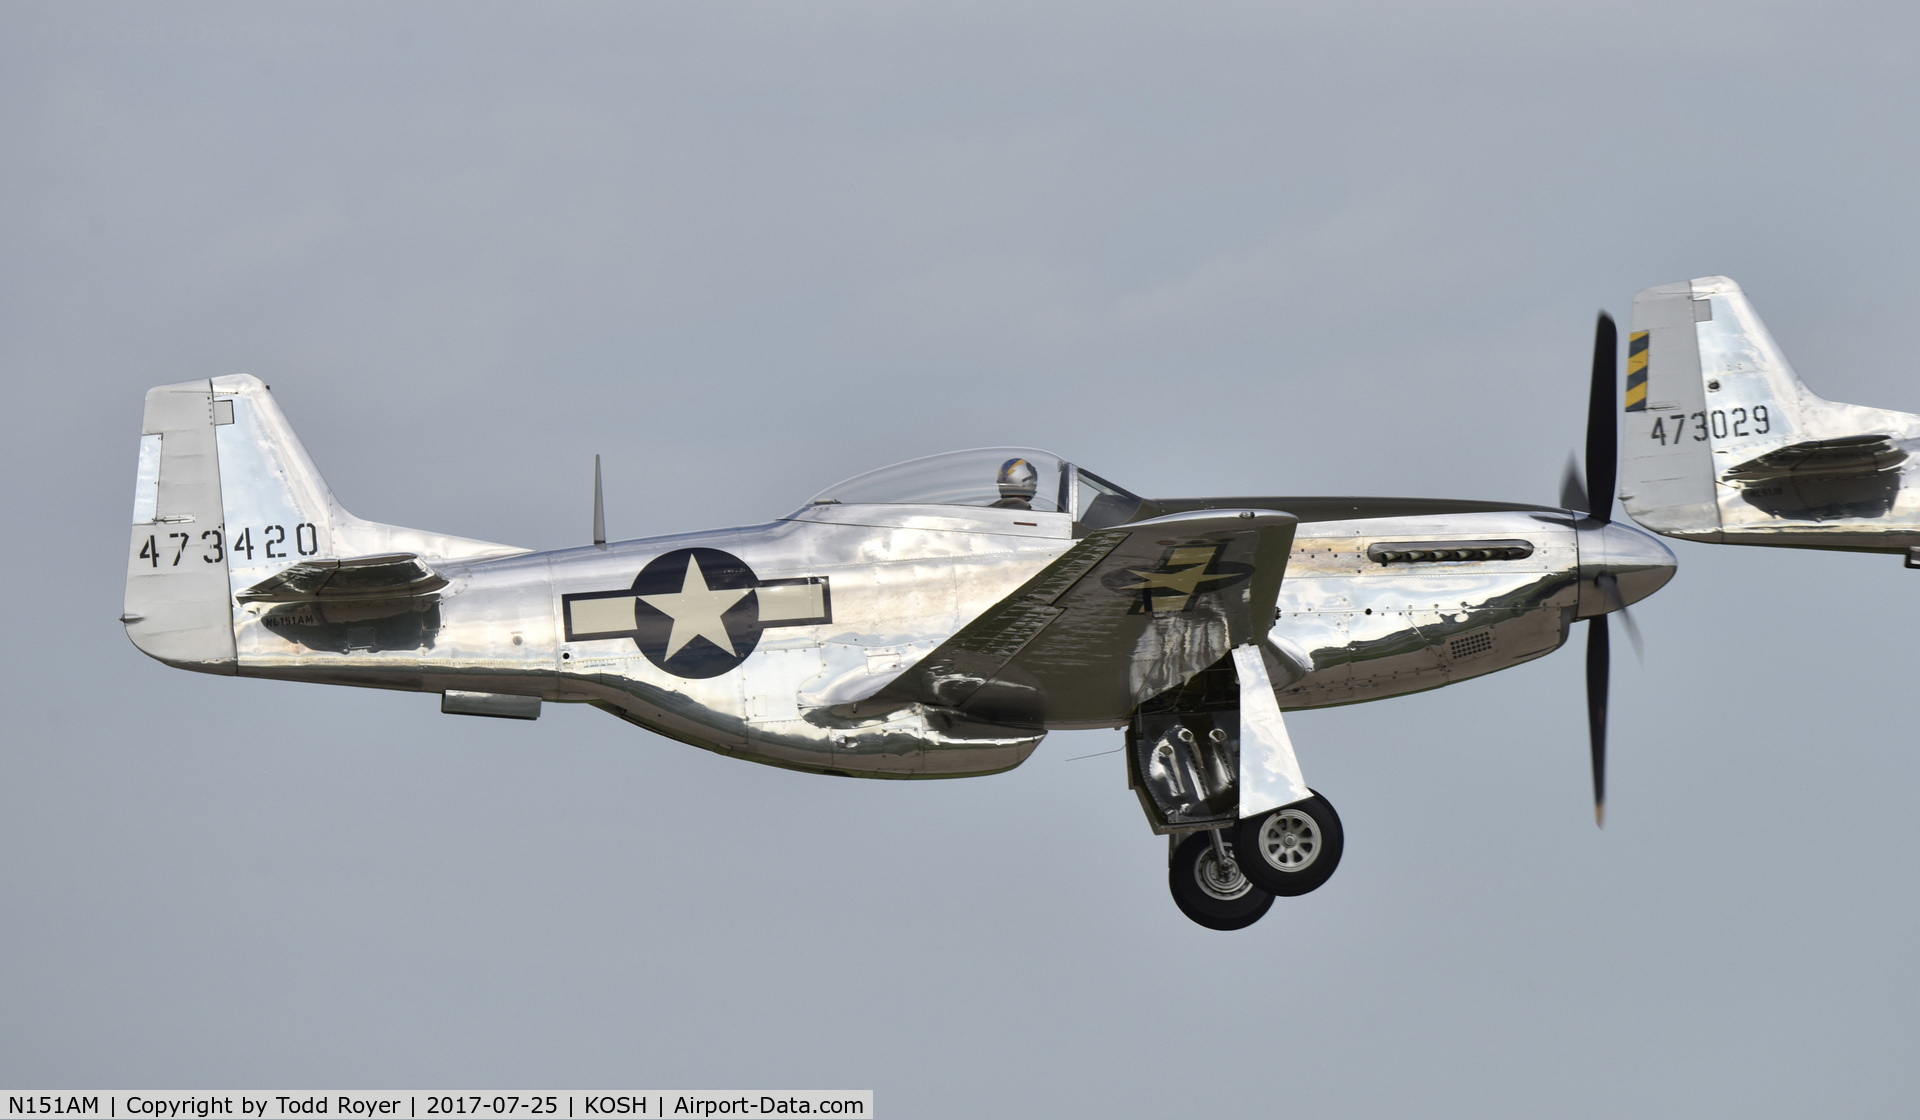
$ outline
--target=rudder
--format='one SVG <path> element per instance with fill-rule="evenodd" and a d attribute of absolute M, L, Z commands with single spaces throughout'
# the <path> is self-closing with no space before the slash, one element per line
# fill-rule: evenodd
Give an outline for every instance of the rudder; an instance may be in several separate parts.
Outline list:
<path fill-rule="evenodd" d="M 151 388 L 146 397 L 138 464 L 129 566 L 122 619 L 131 640 L 144 652 L 172 666 L 217 674 L 238 672 L 223 528 L 223 507 L 215 428 L 217 420 L 212 382 L 203 380 Z"/>

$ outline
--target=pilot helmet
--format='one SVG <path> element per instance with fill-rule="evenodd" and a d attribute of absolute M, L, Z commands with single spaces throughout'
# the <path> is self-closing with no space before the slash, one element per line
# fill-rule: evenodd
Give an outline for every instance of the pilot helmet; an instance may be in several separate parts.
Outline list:
<path fill-rule="evenodd" d="M 997 484 L 1003 500 L 1017 499 L 1023 502 L 1030 502 L 1037 492 L 1038 480 L 1038 470 L 1025 458 L 1014 458 L 1006 461 L 999 470 Z"/>

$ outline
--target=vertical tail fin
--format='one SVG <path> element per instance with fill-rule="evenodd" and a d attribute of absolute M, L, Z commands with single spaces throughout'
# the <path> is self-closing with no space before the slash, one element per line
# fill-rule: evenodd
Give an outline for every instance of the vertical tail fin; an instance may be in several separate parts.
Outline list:
<path fill-rule="evenodd" d="M 223 415 L 217 415 L 211 381 L 158 386 L 147 393 L 142 430 L 123 621 L 137 648 L 174 667 L 221 674 L 238 672 L 223 526 L 223 503 L 215 430 Z"/>
<path fill-rule="evenodd" d="M 148 393 L 143 428 L 124 619 L 137 647 L 170 665 L 220 673 L 237 673 L 235 597 L 300 561 L 408 553 L 430 561 L 469 560 L 515 554 L 522 549 L 363 521 L 341 508 L 266 387 L 257 377 L 239 375 L 158 387 Z"/>
<path fill-rule="evenodd" d="M 1896 514 L 1907 451 L 1901 442 L 1920 439 L 1920 416 L 1828 401 L 1807 390 L 1736 282 L 1717 275 L 1646 289 L 1636 297 L 1630 337 L 1620 498 L 1636 521 L 1657 532 L 1693 540 L 1903 550 L 1889 535 L 1914 532 L 1917 510 Z"/>

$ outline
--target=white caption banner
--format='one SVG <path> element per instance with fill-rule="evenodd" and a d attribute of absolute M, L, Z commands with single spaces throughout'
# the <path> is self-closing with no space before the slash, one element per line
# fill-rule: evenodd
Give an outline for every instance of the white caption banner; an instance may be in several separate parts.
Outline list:
<path fill-rule="evenodd" d="M 5 1091 L 5 1120 L 56 1117 L 86 1120 L 206 1120 L 231 1117 L 243 1120 L 283 1120 L 404 1118 L 408 1120 L 520 1120 L 580 1120 L 591 1117 L 643 1118 L 792 1117 L 873 1117 L 873 1090 L 635 1090 L 614 1092 L 328 1091 L 231 1090 L 227 1091 Z"/>

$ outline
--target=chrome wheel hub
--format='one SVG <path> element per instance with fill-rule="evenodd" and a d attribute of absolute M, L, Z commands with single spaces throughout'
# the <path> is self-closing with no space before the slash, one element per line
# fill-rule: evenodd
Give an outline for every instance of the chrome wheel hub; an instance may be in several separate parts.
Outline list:
<path fill-rule="evenodd" d="M 1195 865 L 1195 876 L 1201 890 L 1209 896 L 1222 901 L 1233 901 L 1246 895 L 1253 886 L 1230 857 L 1223 863 L 1214 851 L 1208 850 L 1203 853 Z"/>
<path fill-rule="evenodd" d="M 1281 872 L 1299 872 L 1312 865 L 1320 854 L 1322 839 L 1317 823 L 1308 814 L 1292 809 L 1282 809 L 1268 816 L 1262 824 L 1258 839 L 1258 851 L 1268 865 Z"/>

